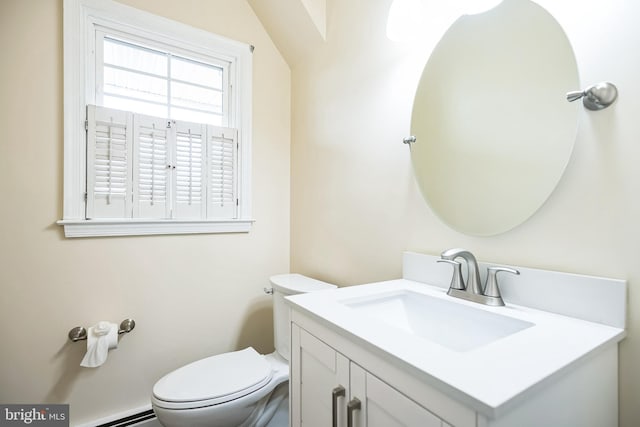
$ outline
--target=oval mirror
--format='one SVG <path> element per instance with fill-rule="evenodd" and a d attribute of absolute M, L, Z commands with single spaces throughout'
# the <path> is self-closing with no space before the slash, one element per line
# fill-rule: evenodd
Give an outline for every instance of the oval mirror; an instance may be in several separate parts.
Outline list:
<path fill-rule="evenodd" d="M 412 113 L 411 132 L 417 139 L 411 146 L 411 156 L 416 176 L 425 199 L 440 218 L 451 227 L 466 234 L 485 236 L 503 233 L 524 222 L 544 203 L 556 186 L 570 158 L 576 135 L 579 109 L 576 103 L 567 102 L 566 93 L 579 87 L 577 64 L 569 40 L 556 20 L 544 9 L 528 0 L 506 0 L 494 9 L 479 15 L 464 15 L 452 24 L 433 51 L 426 65 L 417 90 Z"/>

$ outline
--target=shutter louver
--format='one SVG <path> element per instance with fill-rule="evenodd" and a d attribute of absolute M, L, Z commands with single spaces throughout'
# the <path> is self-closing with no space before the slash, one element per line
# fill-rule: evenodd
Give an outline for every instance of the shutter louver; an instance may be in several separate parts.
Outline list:
<path fill-rule="evenodd" d="M 233 129 L 208 126 L 208 167 L 209 179 L 208 202 L 208 218 L 236 218 L 237 212 L 237 130 Z"/>
<path fill-rule="evenodd" d="M 86 217 L 95 219 L 120 218 L 194 220 L 225 220 L 238 218 L 238 130 L 201 124 L 171 120 L 89 105 L 87 109 L 87 189 Z"/>
<path fill-rule="evenodd" d="M 101 107 L 87 106 L 87 201 L 86 218 L 131 218 L 130 206 L 131 192 L 132 114 L 125 112 Z"/>
<path fill-rule="evenodd" d="M 204 219 L 205 214 L 204 173 L 205 125 L 182 122 L 176 122 L 175 149 L 175 193 L 176 211 L 174 217 L 179 219 L 188 218 Z"/>
<path fill-rule="evenodd" d="M 134 180 L 134 217 L 141 218 L 168 218 L 170 214 L 168 199 L 169 179 L 169 144 L 170 136 L 166 120 L 158 118 L 140 115 L 135 115 L 134 120 L 136 150 Z"/>

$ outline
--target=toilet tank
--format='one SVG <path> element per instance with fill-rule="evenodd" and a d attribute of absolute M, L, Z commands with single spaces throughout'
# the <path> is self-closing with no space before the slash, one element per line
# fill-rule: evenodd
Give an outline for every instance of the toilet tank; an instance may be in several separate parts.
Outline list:
<path fill-rule="evenodd" d="M 290 347 L 290 311 L 284 300 L 285 296 L 336 288 L 337 286 L 298 274 L 282 274 L 270 277 L 270 279 L 273 289 L 273 308 L 274 330 L 274 340 L 275 348 L 282 357 L 289 361 Z"/>

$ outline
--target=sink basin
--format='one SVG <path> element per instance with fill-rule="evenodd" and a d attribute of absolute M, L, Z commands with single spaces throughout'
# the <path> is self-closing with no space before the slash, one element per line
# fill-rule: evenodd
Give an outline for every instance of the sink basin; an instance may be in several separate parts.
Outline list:
<path fill-rule="evenodd" d="M 436 343 L 454 351 L 463 352 L 475 349 L 533 326 L 533 323 L 474 308 L 464 304 L 411 291 L 400 291 L 340 301 L 341 303 L 352 309 L 357 313 L 375 319 Z"/>

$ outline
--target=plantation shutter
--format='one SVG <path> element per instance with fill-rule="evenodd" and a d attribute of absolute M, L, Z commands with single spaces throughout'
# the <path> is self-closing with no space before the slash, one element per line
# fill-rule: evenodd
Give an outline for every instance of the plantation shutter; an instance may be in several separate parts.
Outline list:
<path fill-rule="evenodd" d="M 87 174 L 86 215 L 87 219 L 98 218 L 131 218 L 131 187 L 132 129 L 132 114 L 117 110 L 89 105 L 87 109 Z"/>
<path fill-rule="evenodd" d="M 237 190 L 238 180 L 237 175 L 238 131 L 234 129 L 211 126 L 207 127 L 208 172 L 209 176 L 208 181 L 209 186 L 208 193 L 208 219 L 227 218 L 237 218 Z"/>
<path fill-rule="evenodd" d="M 93 219 L 114 218 L 202 220 L 236 219 L 238 210 L 238 130 L 234 129 L 154 117 L 90 105 L 87 109 L 87 193 L 86 216 Z"/>
<path fill-rule="evenodd" d="M 204 219 L 206 215 L 205 190 L 205 137 L 206 125 L 177 121 L 175 121 L 175 148 L 173 164 L 173 170 L 175 182 L 175 204 L 174 219 Z"/>
<path fill-rule="evenodd" d="M 134 181 L 134 218 L 170 218 L 169 192 L 171 167 L 169 161 L 169 155 L 171 135 L 167 120 L 159 118 L 135 114 L 134 119 L 134 132 L 135 156 L 133 177 Z"/>

